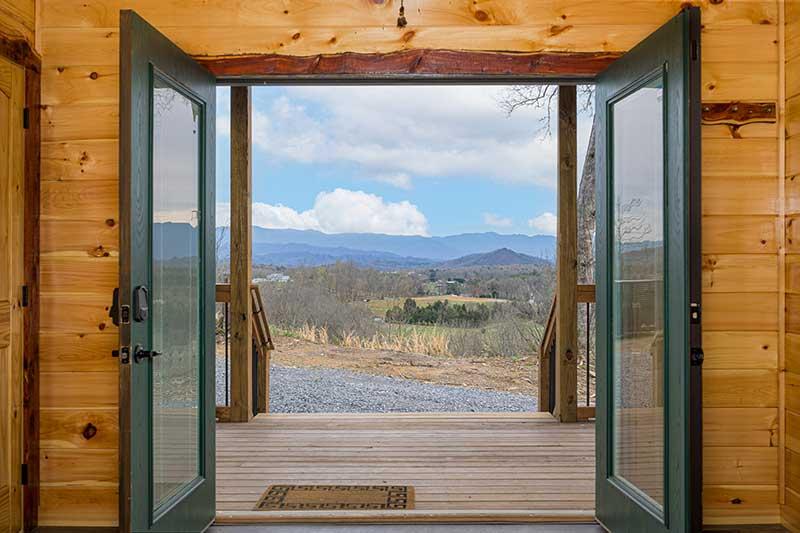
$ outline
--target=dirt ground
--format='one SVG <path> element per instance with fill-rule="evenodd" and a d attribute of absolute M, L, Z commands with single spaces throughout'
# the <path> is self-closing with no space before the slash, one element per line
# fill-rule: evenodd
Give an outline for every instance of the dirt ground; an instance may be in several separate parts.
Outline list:
<path fill-rule="evenodd" d="M 274 342 L 276 348 L 272 355 L 272 364 L 304 368 L 330 368 L 343 369 L 375 375 L 418 380 L 438 384 L 471 387 L 489 390 L 512 392 L 536 396 L 538 373 L 535 357 L 526 357 L 515 360 L 497 357 L 487 358 L 466 358 L 434 356 L 383 350 L 360 350 L 331 345 L 317 344 L 295 338 L 276 336 Z"/>

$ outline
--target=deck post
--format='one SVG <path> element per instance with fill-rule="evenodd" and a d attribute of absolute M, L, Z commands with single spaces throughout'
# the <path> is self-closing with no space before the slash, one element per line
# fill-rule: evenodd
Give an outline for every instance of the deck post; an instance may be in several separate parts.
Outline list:
<path fill-rule="evenodd" d="M 558 194 L 557 250 L 556 267 L 557 272 L 556 351 L 556 367 L 555 376 L 556 398 L 554 416 L 562 422 L 577 422 L 577 109 L 576 86 L 559 86 L 558 101 Z"/>
<path fill-rule="evenodd" d="M 230 322 L 231 383 L 230 422 L 247 422 L 253 417 L 252 312 L 250 288 L 252 276 L 252 237 L 251 233 L 252 167 L 251 141 L 252 131 L 252 108 L 250 87 L 233 86 L 231 90 L 230 135 L 231 156 L 230 233 L 230 286 L 231 293 Z"/>

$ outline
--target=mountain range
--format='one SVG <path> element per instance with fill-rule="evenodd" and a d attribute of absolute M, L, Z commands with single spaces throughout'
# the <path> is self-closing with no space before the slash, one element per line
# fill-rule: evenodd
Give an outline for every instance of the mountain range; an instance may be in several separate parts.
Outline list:
<path fill-rule="evenodd" d="M 487 261 L 497 260 L 501 264 L 531 264 L 544 259 L 551 260 L 555 254 L 555 237 L 541 235 L 531 236 L 519 234 L 505 235 L 492 232 L 460 234 L 440 237 L 406 236 L 366 233 L 328 234 L 312 230 L 270 229 L 253 226 L 253 263 L 286 266 L 313 266 L 332 263 L 338 261 L 350 261 L 360 265 L 383 269 L 430 267 L 462 259 L 487 265 Z M 223 251 L 229 249 L 227 228 L 217 228 Z M 465 255 L 492 254 L 488 257 L 465 259 Z M 451 267 L 462 266 L 456 263 L 451 263 Z"/>

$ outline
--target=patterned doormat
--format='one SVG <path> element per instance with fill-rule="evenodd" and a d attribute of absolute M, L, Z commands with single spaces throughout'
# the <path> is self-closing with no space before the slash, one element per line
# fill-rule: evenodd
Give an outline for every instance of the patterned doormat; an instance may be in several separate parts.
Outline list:
<path fill-rule="evenodd" d="M 255 508 L 258 511 L 333 510 L 405 510 L 414 508 L 414 488 L 409 486 L 366 486 L 334 485 L 271 485 L 261 497 Z"/>

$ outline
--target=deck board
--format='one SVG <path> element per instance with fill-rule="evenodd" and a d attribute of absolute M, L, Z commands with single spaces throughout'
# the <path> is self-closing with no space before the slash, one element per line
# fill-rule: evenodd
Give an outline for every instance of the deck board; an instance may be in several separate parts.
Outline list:
<path fill-rule="evenodd" d="M 594 427 L 593 423 L 559 424 L 548 413 L 428 414 L 300 414 L 260 415 L 247 424 L 218 424 L 217 429 L 217 501 L 218 523 L 336 520 L 389 521 L 410 518 L 420 521 L 486 519 L 499 519 L 509 521 L 590 520 L 594 513 Z M 415 487 L 416 503 L 414 511 L 365 512 L 361 511 L 297 512 L 253 511 L 257 500 L 270 484 L 407 484 Z"/>

